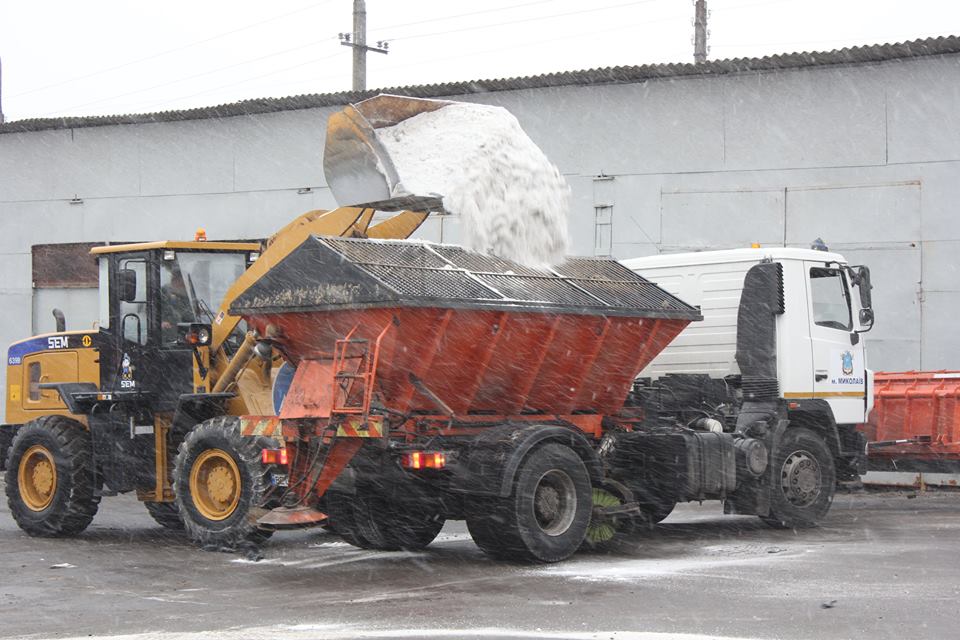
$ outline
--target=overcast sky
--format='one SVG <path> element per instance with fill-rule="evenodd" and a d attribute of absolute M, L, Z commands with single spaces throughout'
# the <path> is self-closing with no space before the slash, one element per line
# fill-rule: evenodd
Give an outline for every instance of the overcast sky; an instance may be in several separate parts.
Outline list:
<path fill-rule="evenodd" d="M 245 99 L 348 90 L 351 84 L 351 50 L 339 44 L 338 33 L 351 31 L 352 0 L 167 0 L 149 3 L 126 0 L 0 0 L 0 56 L 3 66 L 2 106 L 7 121 L 35 117 L 146 112 L 219 104 Z M 367 0 L 369 41 L 389 40 L 389 55 L 368 54 L 368 88 L 516 76 L 618 65 L 692 61 L 692 0 L 442 0 Z M 710 58 L 728 58 L 889 42 L 960 33 L 960 3 L 955 0 L 709 0 Z"/>

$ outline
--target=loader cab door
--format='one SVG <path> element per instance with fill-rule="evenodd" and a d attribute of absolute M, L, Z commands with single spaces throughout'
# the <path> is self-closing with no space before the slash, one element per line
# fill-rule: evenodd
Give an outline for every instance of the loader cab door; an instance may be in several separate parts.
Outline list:
<path fill-rule="evenodd" d="M 864 344 L 855 333 L 854 308 L 849 281 L 844 270 L 837 265 L 828 265 L 809 261 L 805 265 L 808 278 L 807 285 L 809 304 L 811 345 L 813 362 L 813 396 L 828 402 L 838 424 L 862 423 L 865 418 L 865 365 Z"/>
<path fill-rule="evenodd" d="M 106 388 L 123 391 L 141 391 L 153 395 L 155 411 L 169 411 L 175 408 L 180 394 L 192 392 L 192 350 L 177 344 L 177 322 L 190 321 L 188 303 L 174 293 L 178 273 L 174 272 L 175 262 L 164 262 L 162 251 L 150 250 L 112 256 L 110 296 L 111 331 L 116 349 L 103 374 Z"/>

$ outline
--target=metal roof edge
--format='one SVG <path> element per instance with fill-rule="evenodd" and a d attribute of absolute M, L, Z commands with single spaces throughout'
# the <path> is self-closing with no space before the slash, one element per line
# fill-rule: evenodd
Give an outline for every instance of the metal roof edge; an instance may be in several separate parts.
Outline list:
<path fill-rule="evenodd" d="M 785 53 L 756 58 L 737 58 L 709 61 L 702 63 L 667 63 L 610 67 L 509 78 L 477 80 L 383 88 L 359 92 L 349 91 L 320 94 L 308 94 L 279 98 L 259 98 L 206 107 L 136 114 L 23 119 L 0 124 L 0 134 L 101 126 L 169 122 L 256 115 L 295 110 L 342 106 L 384 93 L 430 98 L 503 91 L 571 86 L 587 86 L 636 83 L 646 80 L 679 77 L 724 75 L 756 71 L 770 71 L 852 64 L 862 64 L 960 53 L 960 37 L 951 35 L 894 43 L 857 46 L 827 51 Z"/>

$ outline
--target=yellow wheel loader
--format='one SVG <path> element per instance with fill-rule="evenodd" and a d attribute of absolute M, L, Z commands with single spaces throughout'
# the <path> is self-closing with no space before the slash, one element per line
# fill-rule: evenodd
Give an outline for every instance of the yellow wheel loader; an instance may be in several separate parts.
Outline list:
<path fill-rule="evenodd" d="M 234 416 L 274 414 L 272 390 L 281 358 L 265 341 L 228 312 L 231 302 L 311 235 L 405 239 L 423 223 L 427 212 L 405 210 L 373 226 L 373 207 L 345 207 L 330 211 L 312 211 L 302 215 L 262 243 L 175 241 L 103 246 L 91 250 L 99 263 L 101 319 L 98 329 L 66 332 L 60 315 L 58 331 L 15 342 L 8 349 L 6 387 L 6 424 L 0 426 L 0 449 L 4 449 L 6 494 L 12 516 L 25 532 L 38 536 L 72 535 L 83 531 L 93 518 L 102 496 L 134 491 L 158 524 L 171 529 L 184 529 L 184 520 L 174 500 L 176 482 L 190 488 L 189 509 L 195 509 L 205 527 L 187 532 L 201 542 L 231 547 L 269 535 L 255 524 L 256 516 L 272 502 L 259 450 L 240 439 Z M 173 468 L 179 449 L 189 439 L 191 453 L 183 470 Z"/>

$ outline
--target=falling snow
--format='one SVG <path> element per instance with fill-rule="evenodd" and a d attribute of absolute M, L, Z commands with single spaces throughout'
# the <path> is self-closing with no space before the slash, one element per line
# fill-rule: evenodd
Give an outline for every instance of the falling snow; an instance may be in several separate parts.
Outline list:
<path fill-rule="evenodd" d="M 463 224 L 463 243 L 467 248 L 507 258 L 534 267 L 544 267 L 560 262 L 568 249 L 567 222 L 570 190 L 563 176 L 521 128 L 516 118 L 502 107 L 455 103 L 434 111 L 419 114 L 396 125 L 378 130 L 378 138 L 387 149 L 401 180 L 392 196 L 442 194 L 445 209 L 452 214 L 461 214 Z"/>

